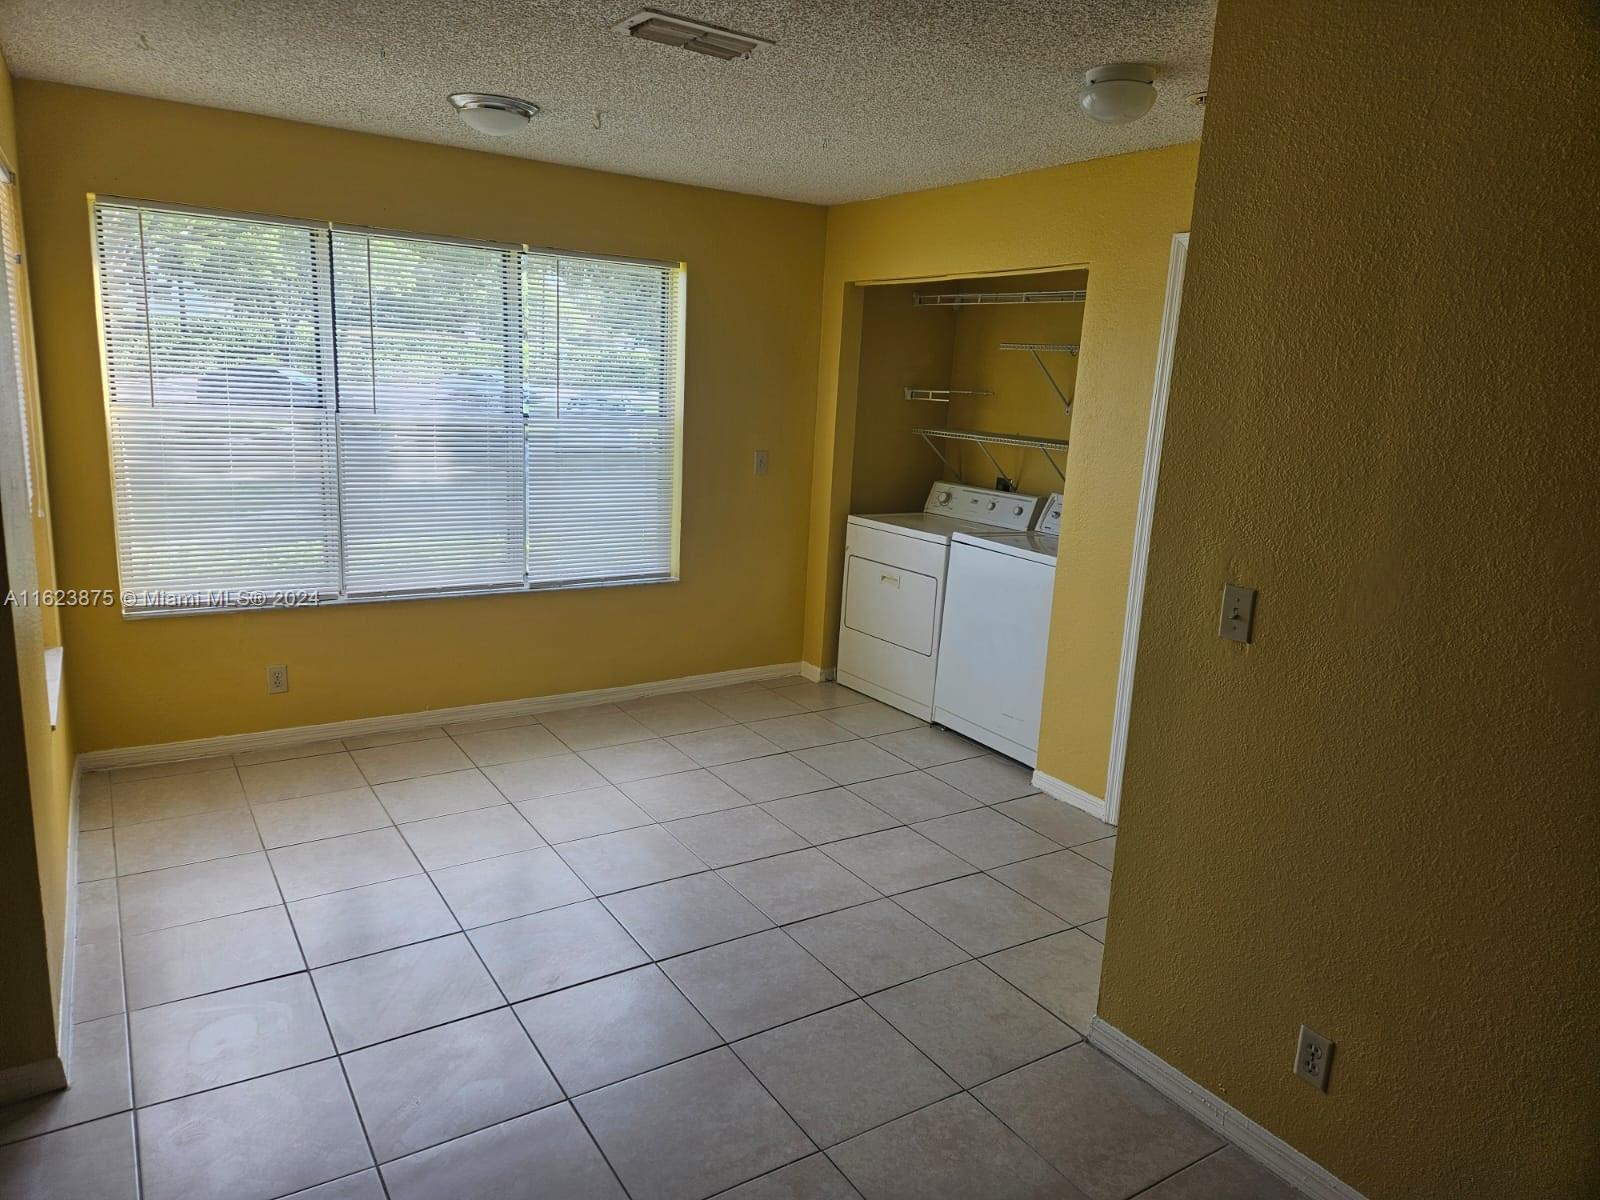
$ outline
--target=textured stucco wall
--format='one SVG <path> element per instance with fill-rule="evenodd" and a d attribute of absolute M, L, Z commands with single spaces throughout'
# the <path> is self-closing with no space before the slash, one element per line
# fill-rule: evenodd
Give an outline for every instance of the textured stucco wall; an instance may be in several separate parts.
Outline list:
<path fill-rule="evenodd" d="M 1288 5 L 1224 1 L 1219 18 L 1142 632 L 1100 1007 L 1102 1016 L 1375 1199 L 1600 1196 L 1600 1087 L 1592 1053 L 1600 940 L 1597 514 L 1597 190 L 1600 34 L 1591 5 Z M 1255 643 L 1246 649 L 1215 637 L 1221 585 L 1230 579 L 1260 588 Z M 1291 1077 L 1294 1038 L 1302 1020 L 1338 1042 L 1327 1096 Z"/>

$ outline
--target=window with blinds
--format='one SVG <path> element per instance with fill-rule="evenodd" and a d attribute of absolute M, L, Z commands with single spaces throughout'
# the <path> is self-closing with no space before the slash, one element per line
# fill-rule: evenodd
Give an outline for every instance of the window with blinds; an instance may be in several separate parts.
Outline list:
<path fill-rule="evenodd" d="M 679 267 L 99 200 L 94 223 L 122 591 L 129 613 L 273 604 L 277 592 L 336 601 L 659 581 L 675 578 L 681 395 L 681 271 Z"/>

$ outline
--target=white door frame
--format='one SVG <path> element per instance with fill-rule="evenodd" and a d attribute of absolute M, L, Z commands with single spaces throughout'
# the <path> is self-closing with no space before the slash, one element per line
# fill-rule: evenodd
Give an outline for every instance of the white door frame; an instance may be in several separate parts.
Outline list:
<path fill-rule="evenodd" d="M 1171 253 L 1133 543 L 1106 785 L 1104 820 L 1112 825 L 1118 823 L 1135 668 L 1160 463 L 1189 234 L 1185 232 L 1174 235 Z"/>

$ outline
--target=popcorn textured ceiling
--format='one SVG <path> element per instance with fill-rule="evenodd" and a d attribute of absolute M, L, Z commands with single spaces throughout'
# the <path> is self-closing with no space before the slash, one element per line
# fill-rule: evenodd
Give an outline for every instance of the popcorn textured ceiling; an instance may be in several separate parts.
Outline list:
<path fill-rule="evenodd" d="M 1203 115 L 1186 97 L 1205 88 L 1215 3 L 1174 0 L 866 0 L 673 0 L 667 11 L 775 41 L 746 60 L 724 62 L 612 32 L 611 26 L 644 4 L 597 5 L 565 0 L 466 6 L 429 0 L 271 0 L 243 3 L 203 0 L 8 0 L 0 6 L 0 38 L 13 74 L 567 164 L 816 203 L 850 201 L 1196 140 Z M 1159 98 L 1150 115 L 1128 126 L 1099 126 L 1076 108 L 1083 71 L 1111 60 L 1154 64 Z M 543 110 L 525 131 L 498 140 L 469 131 L 445 101 L 455 91 L 503 92 L 536 102 Z"/>

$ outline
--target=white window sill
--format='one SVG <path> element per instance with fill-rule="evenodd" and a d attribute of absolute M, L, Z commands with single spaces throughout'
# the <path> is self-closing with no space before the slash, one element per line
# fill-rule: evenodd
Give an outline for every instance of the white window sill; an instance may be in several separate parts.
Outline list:
<path fill-rule="evenodd" d="M 532 595 L 542 592 L 583 590 L 676 583 L 681 581 L 680 574 L 667 574 L 561 583 L 517 585 L 453 590 L 439 589 L 309 597 L 298 603 L 218 604 L 186 604 L 170 607 L 120 608 L 123 620 L 140 620 L 213 614 L 279 611 L 305 611 L 386 602 L 453 599 L 503 595 Z"/>
<path fill-rule="evenodd" d="M 51 647 L 44 651 L 50 727 L 53 731 L 57 727 L 59 715 L 64 651 L 62 647 Z"/>

